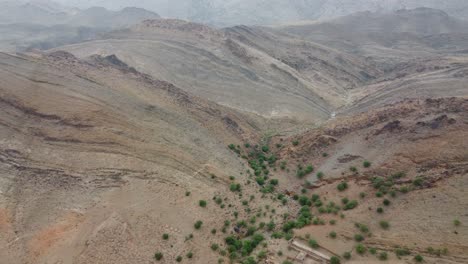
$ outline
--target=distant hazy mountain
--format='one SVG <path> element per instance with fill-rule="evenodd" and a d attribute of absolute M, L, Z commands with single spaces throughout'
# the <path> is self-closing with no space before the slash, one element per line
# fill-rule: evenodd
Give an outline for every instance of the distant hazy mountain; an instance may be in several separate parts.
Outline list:
<path fill-rule="evenodd" d="M 124 8 L 118 11 L 112 11 L 102 7 L 92 7 L 82 10 L 75 8 L 69 8 L 51 1 L 10 1 L 6 2 L 0 2 L 0 24 L 31 24 L 47 26 L 58 25 L 81 26 L 100 28 L 112 28 L 127 27 L 136 24 L 146 19 L 155 19 L 161 17 L 157 14 L 142 8 L 130 7 Z"/>
<path fill-rule="evenodd" d="M 102 7 L 91 7 L 86 9 L 70 8 L 50 1 L 42 0 L 34 1 L 0 1 L 0 51 L 23 51 L 30 48 L 48 49 L 61 45 L 84 41 L 96 38 L 99 34 L 108 31 L 118 28 L 123 28 L 138 24 L 143 20 L 161 18 L 156 13 L 141 8 L 133 7 L 127 7 L 117 11 L 112 11 Z"/>
<path fill-rule="evenodd" d="M 461 18 L 468 18 L 468 1 L 464 0 L 179 0 L 175 1 L 163 0 L 141 0 L 137 1 L 131 0 L 57 0 L 61 2 L 84 8 L 94 5 L 102 6 L 110 9 L 117 10 L 127 6 L 136 6 L 157 12 L 165 17 L 188 19 L 193 21 L 223 26 L 241 24 L 275 24 L 293 21 L 326 18 L 332 18 L 362 11 L 384 12 L 402 9 L 411 9 L 419 7 L 426 7 L 440 9 L 451 15 Z"/>

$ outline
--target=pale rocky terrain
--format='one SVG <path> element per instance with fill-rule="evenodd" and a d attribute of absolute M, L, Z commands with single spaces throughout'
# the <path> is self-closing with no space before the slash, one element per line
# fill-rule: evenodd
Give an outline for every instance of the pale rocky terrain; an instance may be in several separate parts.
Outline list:
<path fill-rule="evenodd" d="M 466 54 L 465 23 L 439 11 L 419 9 L 384 16 L 362 13 L 322 23 L 266 27 L 239 26 L 221 29 L 175 19 L 147 20 L 130 28 L 113 31 L 91 41 L 63 46 L 46 51 L 33 50 L 23 53 L 0 53 L 0 259 L 2 264 L 166 263 L 319 263 L 312 259 L 324 255 L 325 263 L 417 263 L 459 263 L 468 263 L 468 140 L 468 58 Z M 371 18 L 375 27 L 369 28 L 360 22 Z M 302 243 L 307 250 L 294 250 L 294 243 Z"/>

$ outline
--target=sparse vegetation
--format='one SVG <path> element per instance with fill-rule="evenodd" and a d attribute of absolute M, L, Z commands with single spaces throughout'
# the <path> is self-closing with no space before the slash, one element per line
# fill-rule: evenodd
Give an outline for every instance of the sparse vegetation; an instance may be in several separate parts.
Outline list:
<path fill-rule="evenodd" d="M 371 162 L 366 160 L 366 161 L 363 162 L 363 167 L 368 168 L 371 166 Z"/>
<path fill-rule="evenodd" d="M 298 146 L 299 145 L 299 141 L 297 140 L 293 140 L 295 141 L 292 141 L 293 146 Z"/>
<path fill-rule="evenodd" d="M 424 258 L 420 255 L 416 255 L 414 258 L 415 261 L 420 263 L 421 262 L 425 261 L 424 260 Z"/>
<path fill-rule="evenodd" d="M 194 224 L 194 228 L 198 230 L 199 229 L 202 227 L 203 223 L 203 222 L 199 220 Z"/>
<path fill-rule="evenodd" d="M 308 245 L 313 248 L 315 249 L 319 247 L 319 245 L 317 241 L 313 239 L 311 239 L 308 241 Z"/>
<path fill-rule="evenodd" d="M 168 240 L 169 238 L 169 234 L 165 234 L 167 233 L 163 234 L 162 238 L 164 239 L 162 240 Z"/>
<path fill-rule="evenodd" d="M 337 185 L 337 189 L 340 191 L 343 191 L 347 189 L 348 188 L 348 184 L 346 182 L 342 182 Z"/>
<path fill-rule="evenodd" d="M 358 242 L 362 242 L 364 240 L 364 236 L 363 236 L 360 234 L 355 234 L 354 236 L 354 240 Z"/>
<path fill-rule="evenodd" d="M 362 244 L 357 244 L 355 248 L 357 253 L 361 255 L 365 254 L 367 250 L 367 248 Z"/>
<path fill-rule="evenodd" d="M 157 252 L 156 254 L 155 252 L 154 259 L 158 261 L 162 259 L 163 258 L 163 254 L 161 252 Z"/>
<path fill-rule="evenodd" d="M 200 200 L 199 202 L 199 206 L 205 208 L 207 206 L 207 202 L 204 200 Z"/>
<path fill-rule="evenodd" d="M 386 230 L 389 229 L 390 225 L 387 221 L 383 221 L 383 220 L 379 222 L 379 224 L 381 228 Z"/>
<path fill-rule="evenodd" d="M 461 225 L 461 222 L 457 219 L 456 218 L 453 222 L 454 226 L 456 226 L 457 227 Z"/>
<path fill-rule="evenodd" d="M 388 256 L 386 252 L 382 252 L 379 254 L 379 258 L 378 256 L 379 260 L 380 260 L 384 261 L 388 259 Z"/>
<path fill-rule="evenodd" d="M 347 252 L 343 253 L 343 258 L 345 258 L 347 260 L 351 259 L 351 253 L 350 252 Z"/>
<path fill-rule="evenodd" d="M 340 264 L 341 262 L 339 258 L 335 256 L 332 256 L 330 259 L 330 264 Z"/>
<path fill-rule="evenodd" d="M 337 233 L 335 231 L 331 231 L 329 234 L 330 238 L 334 238 L 333 239 L 337 237 Z"/>

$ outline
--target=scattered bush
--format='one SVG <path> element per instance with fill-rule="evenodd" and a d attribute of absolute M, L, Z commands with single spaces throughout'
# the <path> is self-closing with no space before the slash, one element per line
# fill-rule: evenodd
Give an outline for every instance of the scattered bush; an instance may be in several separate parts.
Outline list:
<path fill-rule="evenodd" d="M 163 254 L 161 252 L 157 252 L 156 254 L 155 252 L 154 259 L 158 261 L 162 259 L 163 258 Z"/>
<path fill-rule="evenodd" d="M 388 256 L 386 252 L 381 252 L 379 255 L 379 260 L 380 260 L 384 261 L 388 259 Z"/>
<path fill-rule="evenodd" d="M 389 229 L 390 225 L 387 221 L 380 221 L 379 223 L 380 227 L 386 230 L 387 229 Z"/>
<path fill-rule="evenodd" d="M 176 259 L 177 262 L 181 262 L 182 260 L 182 256 L 178 256 Z"/>
<path fill-rule="evenodd" d="M 316 175 L 319 180 L 321 180 L 323 178 L 324 174 L 323 172 L 319 171 Z"/>
<path fill-rule="evenodd" d="M 330 259 L 330 264 L 340 264 L 341 262 L 339 258 L 335 256 L 332 256 Z"/>
<path fill-rule="evenodd" d="M 398 257 L 410 255 L 411 252 L 408 249 L 404 248 L 397 248 L 395 251 L 395 253 Z"/>
<path fill-rule="evenodd" d="M 384 198 L 383 203 L 385 206 L 389 206 L 391 202 L 389 201 L 391 200 L 385 199 Z"/>
<path fill-rule="evenodd" d="M 356 206 L 357 208 L 358 202 L 356 200 L 352 200 L 350 201 L 345 205 L 343 209 L 346 210 L 350 210 L 355 208 Z"/>
<path fill-rule="evenodd" d="M 423 262 L 424 259 L 423 258 L 421 255 L 416 255 L 414 258 L 415 261 L 418 262 Z"/>
<path fill-rule="evenodd" d="M 380 207 L 379 208 L 378 207 L 376 211 L 381 214 L 382 213 L 384 212 L 384 209 Z"/>
<path fill-rule="evenodd" d="M 334 231 L 333 231 L 329 233 L 329 236 L 334 239 L 335 238 L 337 237 L 337 233 Z"/>
<path fill-rule="evenodd" d="M 357 253 L 362 255 L 366 253 L 367 249 L 363 244 L 357 244 L 356 247 L 356 251 Z"/>
<path fill-rule="evenodd" d="M 315 249 L 319 247 L 319 245 L 317 241 L 313 239 L 310 239 L 308 242 L 309 246 Z"/>
<path fill-rule="evenodd" d="M 184 194 L 187 196 L 190 196 L 191 193 L 188 191 Z"/>
<path fill-rule="evenodd" d="M 343 257 L 348 260 L 351 258 L 351 253 L 349 252 L 345 252 L 344 254 L 343 252 Z"/>
<path fill-rule="evenodd" d="M 362 233 L 368 233 L 369 231 L 369 229 L 367 225 L 361 224 L 360 223 L 359 228 Z"/>
<path fill-rule="evenodd" d="M 299 145 L 299 141 L 297 140 L 295 140 L 292 142 L 293 146 L 298 146 Z"/>
<path fill-rule="evenodd" d="M 349 168 L 351 172 L 355 173 L 359 170 L 354 166 L 352 166 Z"/>
<path fill-rule="evenodd" d="M 269 152 L 269 147 L 267 146 L 262 146 L 262 151 L 266 153 Z"/>
<path fill-rule="evenodd" d="M 375 255 L 377 253 L 377 249 L 375 248 L 369 248 L 369 252 L 370 254 Z"/>
<path fill-rule="evenodd" d="M 364 236 L 360 235 L 362 234 L 357 234 L 355 235 L 354 236 L 354 240 L 358 242 L 362 242 L 364 240 Z"/>
<path fill-rule="evenodd" d="M 234 183 L 230 185 L 230 190 L 234 192 L 239 192 L 241 189 L 241 185 L 239 184 L 234 184 Z"/>
<path fill-rule="evenodd" d="M 211 248 L 213 251 L 217 251 L 219 249 L 219 245 L 215 243 L 213 243 L 212 245 L 211 243 Z"/>
<path fill-rule="evenodd" d="M 366 160 L 366 161 L 363 162 L 363 167 L 368 168 L 371 166 L 371 162 L 370 162 Z"/>
<path fill-rule="evenodd" d="M 169 238 L 169 234 L 163 234 L 162 238 L 164 239 L 162 240 L 168 240 Z"/>
<path fill-rule="evenodd" d="M 203 222 L 199 220 L 194 224 L 194 228 L 198 230 L 199 229 L 202 227 L 203 223 Z"/>
<path fill-rule="evenodd" d="M 188 252 L 186 255 L 186 257 L 190 259 L 193 258 L 193 253 L 192 252 Z"/>
<path fill-rule="evenodd" d="M 461 224 L 461 222 L 457 219 L 456 218 L 453 222 L 454 226 L 460 226 Z"/>
<path fill-rule="evenodd" d="M 208 203 L 204 200 L 200 200 L 199 202 L 199 206 L 205 208 L 207 204 Z"/>
<path fill-rule="evenodd" d="M 361 197 L 359 198 L 363 198 L 362 199 L 366 197 L 366 193 L 362 192 L 360 192 L 359 196 Z"/>
<path fill-rule="evenodd" d="M 347 189 L 348 188 L 348 184 L 345 182 L 341 182 L 341 183 L 337 185 L 337 188 L 339 191 L 343 191 Z"/>

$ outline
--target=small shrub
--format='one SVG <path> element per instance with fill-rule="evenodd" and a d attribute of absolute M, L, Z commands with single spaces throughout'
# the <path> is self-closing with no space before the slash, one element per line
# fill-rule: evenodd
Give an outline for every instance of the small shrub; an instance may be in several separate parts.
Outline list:
<path fill-rule="evenodd" d="M 193 258 L 193 253 L 192 252 L 188 252 L 186 255 L 187 258 L 189 259 Z"/>
<path fill-rule="evenodd" d="M 343 257 L 348 260 L 351 258 L 351 253 L 349 252 L 345 252 L 344 254 L 343 252 Z"/>
<path fill-rule="evenodd" d="M 319 171 L 316 175 L 319 180 L 321 180 L 323 178 L 324 174 L 324 173 L 320 171 L 320 173 Z"/>
<path fill-rule="evenodd" d="M 262 146 L 262 151 L 266 153 L 269 152 L 269 147 L 267 146 Z"/>
<path fill-rule="evenodd" d="M 308 242 L 309 246 L 315 249 L 319 247 L 319 245 L 317 241 L 313 239 L 310 239 Z"/>
<path fill-rule="evenodd" d="M 207 202 L 204 200 L 200 200 L 199 202 L 199 206 L 205 208 L 207 206 Z"/>
<path fill-rule="evenodd" d="M 380 207 L 379 208 L 378 207 L 376 211 L 381 214 L 382 213 L 384 212 L 384 209 Z"/>
<path fill-rule="evenodd" d="M 163 234 L 162 238 L 164 239 L 162 240 L 168 240 L 169 238 L 169 234 Z"/>
<path fill-rule="evenodd" d="M 241 185 L 239 184 L 234 184 L 234 183 L 230 185 L 230 190 L 234 192 L 239 192 L 241 189 Z"/>
<path fill-rule="evenodd" d="M 384 261 L 388 259 L 388 256 L 386 252 L 381 252 L 379 255 L 379 260 L 380 260 Z"/>
<path fill-rule="evenodd" d="M 360 198 L 362 198 L 362 199 L 366 197 L 366 193 L 362 192 L 359 194 Z"/>
<path fill-rule="evenodd" d="M 292 142 L 293 146 L 298 146 L 299 145 L 299 141 L 297 140 L 295 140 Z"/>
<path fill-rule="evenodd" d="M 361 255 L 365 254 L 367 250 L 367 248 L 362 244 L 357 244 L 356 247 L 356 252 Z"/>
<path fill-rule="evenodd" d="M 337 237 L 337 233 L 334 231 L 333 231 L 329 233 L 329 236 L 334 239 L 335 238 Z"/>
<path fill-rule="evenodd" d="M 362 242 L 364 240 L 364 236 L 360 235 L 362 234 L 357 234 L 355 235 L 354 236 L 354 240 L 358 242 Z"/>
<path fill-rule="evenodd" d="M 348 188 L 348 184 L 345 182 L 341 182 L 341 183 L 337 185 L 337 188 L 339 191 L 343 191 L 347 189 Z"/>
<path fill-rule="evenodd" d="M 328 153 L 322 153 L 322 157 L 328 157 Z"/>
<path fill-rule="evenodd" d="M 163 254 L 161 252 L 157 252 L 156 254 L 155 252 L 154 259 L 158 261 L 162 259 L 163 258 Z"/>
<path fill-rule="evenodd" d="M 380 221 L 379 224 L 381 228 L 386 230 L 389 229 L 390 225 L 387 221 Z"/>
<path fill-rule="evenodd" d="M 360 224 L 359 228 L 362 233 L 368 233 L 369 231 L 369 229 L 367 225 L 361 224 Z"/>
<path fill-rule="evenodd" d="M 186 196 L 190 196 L 191 192 L 187 191 L 185 194 Z"/>
<path fill-rule="evenodd" d="M 416 255 L 414 258 L 415 261 L 418 262 L 423 262 L 424 258 L 420 255 Z"/>
<path fill-rule="evenodd" d="M 354 166 L 352 166 L 349 168 L 351 172 L 355 173 L 359 170 Z"/>
<path fill-rule="evenodd" d="M 333 220 L 333 219 L 329 221 L 330 225 L 335 225 L 336 224 L 336 220 Z"/>
<path fill-rule="evenodd" d="M 395 251 L 395 253 L 398 257 L 410 255 L 411 252 L 408 249 L 404 248 L 397 248 Z"/>
<path fill-rule="evenodd" d="M 461 222 L 457 219 L 456 218 L 453 222 L 454 226 L 456 226 L 456 227 L 461 225 Z"/>
<path fill-rule="evenodd" d="M 384 198 L 383 203 L 385 206 L 389 206 L 391 202 L 389 201 L 391 200 L 385 199 Z"/>
<path fill-rule="evenodd" d="M 176 259 L 177 262 L 181 262 L 182 260 L 182 256 L 178 256 Z"/>
<path fill-rule="evenodd" d="M 355 208 L 356 206 L 357 208 L 358 202 L 356 200 L 352 200 L 346 204 L 343 209 L 346 210 L 350 210 Z"/>
<path fill-rule="evenodd" d="M 212 245 L 211 243 L 211 248 L 213 251 L 217 251 L 219 249 L 219 245 L 215 243 L 213 243 Z"/>
<path fill-rule="evenodd" d="M 199 229 L 202 227 L 203 223 L 203 222 L 199 220 L 194 224 L 194 228 L 198 230 Z"/>
<path fill-rule="evenodd" d="M 369 252 L 370 254 L 375 255 L 377 253 L 377 249 L 375 248 L 369 248 Z"/>
<path fill-rule="evenodd" d="M 340 264 L 341 262 L 339 258 L 335 256 L 332 256 L 330 259 L 330 264 Z"/>
<path fill-rule="evenodd" d="M 370 162 L 366 160 L 366 161 L 363 162 L 363 167 L 368 168 L 371 166 L 371 162 Z"/>

